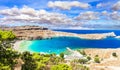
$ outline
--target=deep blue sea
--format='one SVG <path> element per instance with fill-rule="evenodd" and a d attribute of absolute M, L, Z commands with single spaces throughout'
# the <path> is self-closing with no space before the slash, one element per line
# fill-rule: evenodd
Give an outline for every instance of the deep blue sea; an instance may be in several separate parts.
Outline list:
<path fill-rule="evenodd" d="M 72 37 L 71 37 L 56 37 L 51 39 L 37 40 L 33 40 L 31 45 L 29 46 L 29 50 L 33 52 L 37 52 L 50 53 L 54 53 L 58 54 L 65 51 L 66 49 L 66 47 L 68 47 L 72 49 L 77 49 L 92 48 L 120 48 L 120 39 L 118 39 L 114 37 L 109 37 L 104 39 L 98 40 L 81 39 L 80 38 Z M 113 32 L 118 36 L 120 35 L 120 30 L 54 30 L 57 31 L 70 32 L 74 33 L 83 34 L 100 33 L 104 33 Z"/>
<path fill-rule="evenodd" d="M 54 31 L 58 31 L 69 32 L 81 34 L 88 34 L 99 33 L 103 33 L 114 32 L 117 36 L 120 35 L 120 30 L 66 30 L 68 29 L 61 30 L 63 29 L 57 30 L 57 29 Z"/>

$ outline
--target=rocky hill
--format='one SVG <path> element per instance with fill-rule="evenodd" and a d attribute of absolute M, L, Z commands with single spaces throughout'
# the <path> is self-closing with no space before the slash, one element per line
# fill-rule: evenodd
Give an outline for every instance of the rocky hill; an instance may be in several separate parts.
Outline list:
<path fill-rule="evenodd" d="M 53 31 L 43 27 L 35 26 L 18 26 L 16 27 L 5 27 L 0 29 L 5 30 L 12 30 L 15 34 L 17 37 L 18 38 L 24 40 L 29 40 L 42 39 L 56 37 L 65 36 L 74 37 L 78 37 L 84 39 L 101 39 L 105 38 L 109 36 L 117 36 L 113 33 L 115 32 L 106 33 L 98 34 L 83 34 L 69 33 L 67 32 Z"/>

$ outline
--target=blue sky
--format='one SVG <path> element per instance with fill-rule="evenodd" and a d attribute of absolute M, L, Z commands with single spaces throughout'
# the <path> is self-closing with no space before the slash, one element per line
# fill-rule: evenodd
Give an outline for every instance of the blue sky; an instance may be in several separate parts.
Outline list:
<path fill-rule="evenodd" d="M 46 27 L 50 28 L 59 29 L 96 29 L 120 29 L 119 27 L 120 25 L 120 0 L 0 0 L 0 25 L 12 25 L 10 26 L 16 25 L 14 26 L 21 25 L 37 25 Z"/>

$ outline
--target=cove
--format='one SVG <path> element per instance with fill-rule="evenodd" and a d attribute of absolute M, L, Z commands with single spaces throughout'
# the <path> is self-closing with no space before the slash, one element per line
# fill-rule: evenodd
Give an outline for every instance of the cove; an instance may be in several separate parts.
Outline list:
<path fill-rule="evenodd" d="M 65 52 L 66 51 L 66 47 L 68 47 L 72 49 L 77 49 L 92 48 L 119 48 L 120 46 L 120 39 L 117 39 L 112 37 L 104 38 L 106 39 L 94 40 L 82 39 L 75 37 L 55 37 L 55 38 L 40 40 L 35 40 L 31 41 L 31 44 L 29 45 L 27 50 L 31 52 L 35 52 L 40 53 L 40 52 L 47 53 L 54 53 L 58 54 L 62 52 Z"/>

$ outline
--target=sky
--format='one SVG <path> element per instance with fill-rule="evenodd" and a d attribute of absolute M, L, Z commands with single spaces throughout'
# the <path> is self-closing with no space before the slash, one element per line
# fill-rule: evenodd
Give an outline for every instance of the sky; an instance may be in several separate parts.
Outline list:
<path fill-rule="evenodd" d="M 120 0 L 0 0 L 0 25 L 16 26 L 27 25 L 32 25 L 43 26 L 52 29 L 89 29 L 120 29 Z"/>

